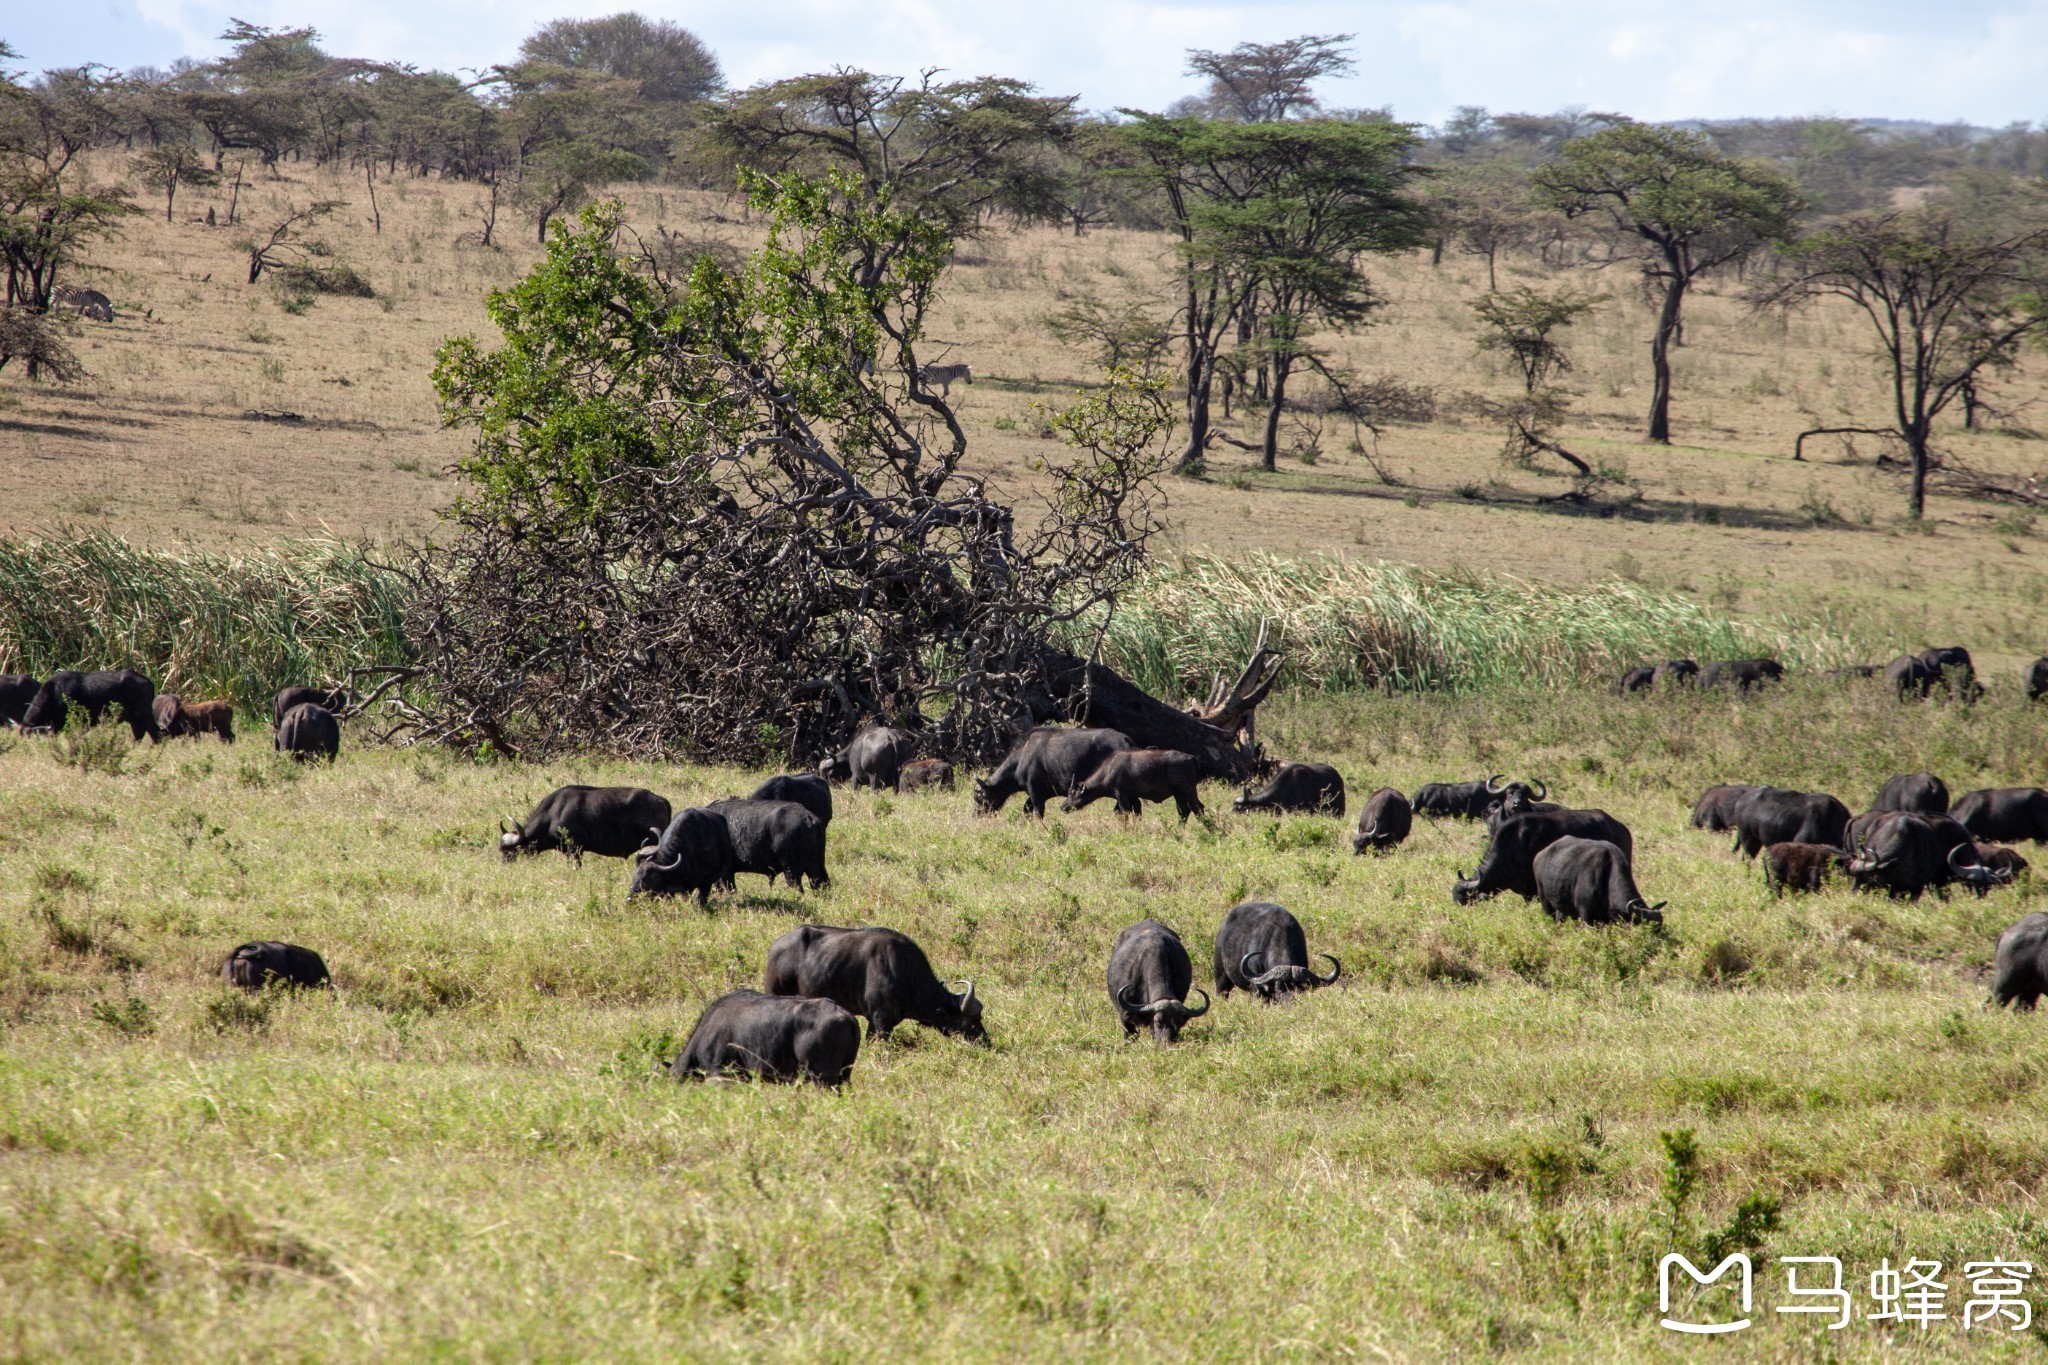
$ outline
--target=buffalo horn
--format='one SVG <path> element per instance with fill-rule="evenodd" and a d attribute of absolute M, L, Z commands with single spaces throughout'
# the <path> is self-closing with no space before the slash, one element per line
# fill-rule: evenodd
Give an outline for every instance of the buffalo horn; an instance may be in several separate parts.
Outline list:
<path fill-rule="evenodd" d="M 501 834 L 509 834 L 512 832 L 508 826 L 506 821 L 501 817 L 500 827 Z"/>
<path fill-rule="evenodd" d="M 1135 989 L 1136 983 L 1128 983 L 1117 995 L 1118 1003 L 1127 1011 L 1132 1013 L 1145 1014 L 1152 1012 L 1153 1007 L 1138 1004 L 1129 999 L 1130 993 Z"/>
<path fill-rule="evenodd" d="M 1206 992 L 1197 987 L 1195 992 L 1201 995 L 1204 1003 L 1200 1009 L 1187 1011 L 1185 1018 L 1190 1019 L 1199 1017 L 1209 1011 L 1211 1003 L 1210 998 Z"/>
<path fill-rule="evenodd" d="M 962 979 L 966 989 L 959 999 L 959 1009 L 962 1014 L 967 1014 L 975 999 L 975 987 L 973 981 Z"/>
<path fill-rule="evenodd" d="M 1243 955 L 1240 962 L 1239 974 L 1249 983 L 1253 981 L 1258 976 L 1263 974 L 1263 958 L 1254 950 Z M 1249 964 L 1254 957 L 1261 957 L 1262 967 L 1258 972 L 1251 969 Z"/>
<path fill-rule="evenodd" d="M 1490 776 L 1485 785 L 1486 792 L 1498 795 L 1502 789 L 1496 785 L 1504 775 L 1497 773 Z"/>
<path fill-rule="evenodd" d="M 1536 789 L 1534 799 L 1538 801 L 1547 800 L 1548 791 L 1547 784 L 1540 779 L 1534 779 L 1533 784 Z"/>
<path fill-rule="evenodd" d="M 1378 823 L 1376 818 L 1371 826 L 1362 832 L 1362 837 L 1369 842 L 1376 839 L 1378 831 Z"/>
<path fill-rule="evenodd" d="M 1327 986 L 1337 981 L 1341 975 L 1341 963 L 1332 955 L 1325 953 L 1320 955 L 1333 963 L 1333 971 L 1326 977 L 1316 977 L 1317 984 L 1321 986 Z"/>

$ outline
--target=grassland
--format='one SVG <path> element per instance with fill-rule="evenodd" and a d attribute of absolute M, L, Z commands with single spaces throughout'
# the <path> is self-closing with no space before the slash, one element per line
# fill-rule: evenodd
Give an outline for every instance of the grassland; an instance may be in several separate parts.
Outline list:
<path fill-rule="evenodd" d="M 1336 760 L 1354 791 L 1504 769 L 1548 777 L 1563 800 L 1608 808 L 1634 828 L 1644 890 L 1671 903 L 1666 931 L 1556 926 L 1516 898 L 1456 908 L 1447 887 L 1483 843 L 1474 825 L 1426 825 L 1393 857 L 1354 859 L 1337 821 L 1235 817 L 1212 787 L 1209 819 L 971 816 L 964 794 L 840 795 L 827 893 L 766 892 L 757 879 L 712 907 L 626 902 L 618 863 L 496 859 L 495 824 L 562 780 L 646 783 L 682 803 L 746 789 L 756 773 L 588 762 L 538 770 L 350 747 L 334 769 L 281 767 L 255 742 L 109 748 L 85 771 L 36 738 L 0 744 L 0 1336 L 14 1357 L 612 1359 L 941 1357 L 1693 1359 L 1701 1347 L 1656 1328 L 1655 1257 L 1702 1243 L 1752 1193 L 1782 1201 L 1759 1255 L 1840 1255 L 1858 1296 L 1881 1259 L 1938 1258 L 1950 1269 L 1950 1319 L 1925 1332 L 1781 1317 L 1783 1271 L 1759 1260 L 1757 1326 L 1716 1349 L 1740 1359 L 2032 1359 L 2045 1335 L 1962 1332 L 1960 1263 L 2002 1256 L 2048 1267 L 2042 1021 L 1981 1009 L 1995 932 L 2043 900 L 2037 887 L 1904 905 L 1839 890 L 1781 902 L 1685 813 L 1699 786 L 1728 776 L 1828 787 L 1859 807 L 1888 772 L 1930 766 L 1956 787 L 2041 780 L 2048 718 L 2006 694 L 1971 712 L 1801 684 L 1762 700 L 1591 697 L 1553 692 L 1299 699 L 1271 708 L 1263 732 L 1280 753 Z M 900 926 L 988 1000 L 988 1052 L 906 1026 L 893 1044 L 865 1048 L 847 1091 L 676 1085 L 651 1072 L 709 997 L 757 981 L 766 944 L 803 919 Z M 1341 985 L 1280 1008 L 1223 1000 L 1172 1051 L 1122 1039 L 1100 983 L 1114 930 L 1148 913 L 1179 926 L 1199 961 L 1226 908 L 1249 895 L 1285 902 L 1347 970 Z M 338 991 L 244 1002 L 216 984 L 219 955 L 249 936 L 283 936 L 326 953 Z M 1673 1222 L 1664 1206 L 1665 1132 L 1696 1132 L 1701 1185 Z"/>

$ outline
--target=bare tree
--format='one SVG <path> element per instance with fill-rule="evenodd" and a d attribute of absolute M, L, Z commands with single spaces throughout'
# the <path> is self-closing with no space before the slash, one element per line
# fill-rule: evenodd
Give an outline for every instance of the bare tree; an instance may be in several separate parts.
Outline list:
<path fill-rule="evenodd" d="M 310 256 L 326 254 L 321 244 L 304 237 L 305 229 L 312 223 L 345 205 L 345 201 L 314 201 L 302 209 L 288 203 L 286 216 L 275 224 L 261 239 L 249 238 L 237 245 L 249 255 L 248 283 L 257 284 L 264 272 Z"/>

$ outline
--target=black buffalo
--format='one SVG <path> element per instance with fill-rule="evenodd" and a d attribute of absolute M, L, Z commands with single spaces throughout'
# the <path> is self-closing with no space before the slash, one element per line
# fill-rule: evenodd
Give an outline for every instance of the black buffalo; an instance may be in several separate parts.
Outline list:
<path fill-rule="evenodd" d="M 1919 657 L 1925 665 L 1934 671 L 1935 679 L 1954 695 L 1965 701 L 1976 701 L 1982 697 L 1983 690 L 1977 679 L 1973 662 L 1968 650 L 1960 646 L 1931 647 L 1922 651 Z"/>
<path fill-rule="evenodd" d="M 23 730 L 61 732 L 67 723 L 69 708 L 74 703 L 84 708 L 89 724 L 98 724 L 109 707 L 118 707 L 121 720 L 128 724 L 135 739 L 163 737 L 154 715 L 155 686 L 150 679 L 133 669 L 90 672 L 60 671 L 41 683 L 19 722 Z"/>
<path fill-rule="evenodd" d="M 971 981 L 957 994 L 938 980 L 921 948 L 907 935 L 883 927 L 842 928 L 804 924 L 775 940 L 768 953 L 763 989 L 770 995 L 819 997 L 867 1019 L 870 1038 L 887 1037 L 897 1023 L 907 1020 L 987 1046 L 982 1007 Z"/>
<path fill-rule="evenodd" d="M 1692 827 L 1713 832 L 1721 832 L 1735 828 L 1735 814 L 1740 801 L 1752 793 L 1764 789 L 1753 785 L 1731 784 L 1720 784 L 1708 788 L 1695 803 L 1692 813 Z"/>
<path fill-rule="evenodd" d="M 741 989 L 721 996 L 705 1007 L 682 1050 L 670 1065 L 670 1075 L 677 1081 L 733 1075 L 780 1082 L 806 1081 L 833 1089 L 849 1080 L 860 1046 L 859 1026 L 854 1016 L 830 1000 L 772 995 Z"/>
<path fill-rule="evenodd" d="M 1904 654 L 1891 661 L 1885 668 L 1886 678 L 1901 699 L 1927 696 L 1940 677 L 1939 670 L 1931 667 L 1917 655 Z"/>
<path fill-rule="evenodd" d="M 1976 849 L 1979 862 L 1996 874 L 2001 874 L 2006 881 L 2013 881 L 2029 870 L 2030 863 L 2015 850 L 1999 846 L 1978 844 Z"/>
<path fill-rule="evenodd" d="M 559 850 L 579 863 L 584 852 L 604 857 L 625 858 L 657 841 L 672 818 L 671 802 L 660 795 L 640 788 L 567 785 L 550 792 L 539 801 L 525 821 L 501 822 L 500 854 L 509 863 L 522 854 Z"/>
<path fill-rule="evenodd" d="M 974 805 L 978 813 L 998 812 L 1012 795 L 1024 792 L 1026 810 L 1042 818 L 1048 799 L 1067 796 L 1110 755 L 1133 748 L 1129 738 L 1116 730 L 1041 727 L 1024 736 L 989 777 L 975 781 Z"/>
<path fill-rule="evenodd" d="M 331 689 L 292 685 L 281 690 L 273 700 L 273 729 L 280 728 L 286 715 L 297 706 L 308 703 L 322 707 L 338 716 L 347 710 L 353 699 L 346 689 Z"/>
<path fill-rule="evenodd" d="M 1741 660 L 1714 661 L 1706 665 L 1699 675 L 1699 683 L 1703 688 L 1732 683 L 1739 691 L 1747 691 L 1762 684 L 1782 680 L 1784 668 L 1778 661 L 1766 657 Z"/>
<path fill-rule="evenodd" d="M 2024 676 L 2025 695 L 2030 702 L 2038 701 L 2048 696 L 2048 656 L 2043 656 L 2033 661 L 2029 666 Z"/>
<path fill-rule="evenodd" d="M 1565 809 L 1560 803 L 1552 803 L 1532 797 L 1526 788 L 1518 784 L 1512 784 L 1500 799 L 1489 804 L 1482 819 L 1490 830 L 1496 827 L 1502 819 L 1534 811 L 1553 811 Z"/>
<path fill-rule="evenodd" d="M 1061 808 L 1070 813 L 1106 797 L 1112 799 L 1118 815 L 1138 816 L 1143 802 L 1174 801 L 1181 821 L 1204 810 L 1197 791 L 1202 777 L 1200 761 L 1193 756 L 1173 749 L 1126 749 L 1109 755 L 1085 778 L 1076 783 Z"/>
<path fill-rule="evenodd" d="M 274 737 L 274 748 L 298 761 L 323 757 L 332 764 L 337 758 L 340 740 L 339 724 L 334 714 L 325 708 L 313 703 L 301 703 L 287 712 Z"/>
<path fill-rule="evenodd" d="M 731 834 L 724 816 L 704 808 L 687 808 L 675 814 L 653 849 L 636 854 L 628 896 L 659 896 L 695 894 L 700 907 L 706 907 L 711 889 L 731 885 L 736 865 Z"/>
<path fill-rule="evenodd" d="M 1191 1010 L 1185 1003 L 1192 985 L 1192 961 L 1176 931 L 1149 917 L 1122 930 L 1115 942 L 1106 975 L 1107 989 L 1128 1038 L 1147 1025 L 1160 1045 L 1175 1043 L 1186 1022 L 1207 1013 L 1211 1003 L 1205 991 L 1201 1008 Z"/>
<path fill-rule="evenodd" d="M 1481 861 L 1471 876 L 1461 873 L 1453 889 L 1454 902 L 1461 905 L 1505 891 L 1512 891 L 1529 900 L 1538 894 L 1533 867 L 1535 856 L 1558 839 L 1572 837 L 1610 842 L 1632 857 L 1633 839 L 1627 827 L 1603 810 L 1590 809 L 1532 812 L 1505 819 L 1495 827 Z"/>
<path fill-rule="evenodd" d="M 255 992 L 274 982 L 293 988 L 310 988 L 331 985 L 331 979 L 327 967 L 318 953 L 310 949 L 277 941 L 252 941 L 238 946 L 229 953 L 223 963 L 221 976 L 228 985 Z"/>
<path fill-rule="evenodd" d="M 896 787 L 902 766 L 916 755 L 917 741 L 909 732 L 885 726 L 872 726 L 856 734 L 848 746 L 820 763 L 817 775 L 832 781 L 849 781 L 856 786 L 872 787 L 877 790 L 892 790 Z"/>
<path fill-rule="evenodd" d="M 1907 811 L 1925 814 L 1947 814 L 1950 806 L 1950 794 L 1944 782 L 1936 775 L 1926 772 L 1895 775 L 1884 784 L 1870 808 L 1879 811 Z"/>
<path fill-rule="evenodd" d="M 834 816 L 830 784 L 823 778 L 808 774 L 785 774 L 769 778 L 751 793 L 748 799 L 760 801 L 791 801 L 803 806 L 828 825 Z"/>
<path fill-rule="evenodd" d="M 2000 842 L 2031 840 L 2037 844 L 2048 843 L 2048 790 L 2035 787 L 1972 790 L 1954 802 L 1950 815 L 1968 830 L 1974 838 Z"/>
<path fill-rule="evenodd" d="M 1234 987 L 1247 990 L 1270 1002 L 1283 995 L 1334 984 L 1341 975 L 1341 962 L 1327 953 L 1320 955 L 1333 964 L 1329 976 L 1318 976 L 1309 967 L 1304 932 L 1295 917 L 1282 906 L 1265 902 L 1246 902 L 1233 907 L 1216 933 L 1212 973 L 1217 993 L 1227 996 Z"/>
<path fill-rule="evenodd" d="M 0 724 L 18 727 L 41 686 L 40 680 L 26 675 L 0 674 Z"/>
<path fill-rule="evenodd" d="M 1238 812 L 1257 811 L 1293 811 L 1328 814 L 1342 818 L 1347 807 L 1344 781 L 1334 766 L 1318 763 L 1285 763 L 1264 789 L 1256 793 L 1245 790 L 1234 800 L 1233 809 Z"/>
<path fill-rule="evenodd" d="M 1532 870 L 1541 905 L 1556 920 L 1576 919 L 1585 924 L 1603 924 L 1626 921 L 1662 922 L 1663 901 L 1651 906 L 1639 892 L 1633 879 L 1630 854 L 1614 843 L 1604 840 L 1566 836 L 1548 844 L 1532 859 Z"/>
<path fill-rule="evenodd" d="M 2000 935 L 1996 946 L 1993 998 L 1999 1006 L 2011 1005 L 2020 1010 L 2033 1010 L 2041 994 L 2048 993 L 2048 913 L 2034 912 L 2023 917 Z"/>
<path fill-rule="evenodd" d="M 1531 800 L 1541 800 L 1547 798 L 1547 787 L 1539 781 L 1533 786 L 1516 781 L 1501 785 L 1502 775 L 1496 774 L 1483 781 L 1455 783 L 1427 783 L 1418 789 L 1411 801 L 1413 813 L 1429 817 L 1450 817 L 1477 820 L 1484 819 L 1488 808 L 1509 791 L 1518 788 Z"/>
<path fill-rule="evenodd" d="M 2012 878 L 1986 866 L 1977 858 L 1974 845 L 1959 825 L 1945 817 L 1928 817 L 1906 812 L 1891 812 L 1883 814 L 1863 835 L 1848 864 L 1849 875 L 1860 889 L 1884 889 L 1891 897 L 1918 900 L 1925 891 L 1960 882 L 1981 893 Z"/>
<path fill-rule="evenodd" d="M 1654 671 L 1654 682 L 1659 685 L 1680 686 L 1695 685 L 1701 672 L 1700 666 L 1691 659 L 1677 659 L 1658 665 Z"/>
<path fill-rule="evenodd" d="M 1621 678 L 1617 689 L 1619 693 L 1624 695 L 1635 692 L 1649 690 L 1654 683 L 1656 671 L 1653 667 L 1639 667 L 1627 671 Z"/>
<path fill-rule="evenodd" d="M 1734 847 L 1744 858 L 1753 858 L 1762 848 L 1781 841 L 1843 845 L 1850 818 L 1846 805 L 1827 793 L 1795 791 L 1772 787 L 1759 787 L 1735 801 L 1732 823 L 1737 835 Z"/>
<path fill-rule="evenodd" d="M 725 819 L 734 859 L 733 871 L 766 876 L 771 886 L 780 874 L 791 887 L 800 889 L 806 878 L 815 889 L 830 885 L 826 865 L 826 823 L 797 802 L 727 798 L 705 807 Z"/>
<path fill-rule="evenodd" d="M 1396 789 L 1390 787 L 1380 789 L 1369 796 L 1359 818 L 1358 829 L 1352 838 L 1354 854 L 1388 851 L 1402 843 L 1412 831 L 1413 811 L 1408 798 Z"/>
<path fill-rule="evenodd" d="M 1762 858 L 1767 884 L 1776 896 L 1788 890 L 1814 892 L 1820 891 L 1830 877 L 1846 868 L 1849 855 L 1844 849 L 1830 845 L 1794 842 L 1778 842 L 1764 848 Z"/>

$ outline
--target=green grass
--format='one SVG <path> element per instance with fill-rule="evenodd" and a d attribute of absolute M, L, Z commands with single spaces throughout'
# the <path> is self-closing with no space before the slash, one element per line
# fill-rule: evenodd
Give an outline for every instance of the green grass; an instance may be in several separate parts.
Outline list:
<path fill-rule="evenodd" d="M 1548 777 L 1563 800 L 1607 807 L 1634 828 L 1644 891 L 1670 903 L 1668 931 L 1557 926 L 1515 897 L 1456 908 L 1447 888 L 1484 842 L 1475 825 L 1427 824 L 1393 857 L 1352 858 L 1347 821 L 1235 817 L 1213 787 L 1210 819 L 970 816 L 967 795 L 837 795 L 828 893 L 767 892 L 755 877 L 704 914 L 683 903 L 626 903 L 620 863 L 496 859 L 495 822 L 564 780 L 647 783 L 682 803 L 744 790 L 757 774 L 591 761 L 536 770 L 347 748 L 336 768 L 293 769 L 205 740 L 134 750 L 118 775 L 58 765 L 47 740 L 17 739 L 0 752 L 0 1324 L 15 1355 L 346 1358 L 1293 1357 L 1696 1359 L 1701 1348 L 1656 1329 L 1655 1258 L 1708 1240 L 1752 1193 L 1781 1201 L 1759 1255 L 1839 1254 L 1859 1287 L 1881 1259 L 2047 1258 L 2043 1020 L 1981 1009 L 1993 935 L 2042 899 L 2032 884 L 1989 898 L 1895 904 L 1842 891 L 1776 903 L 1720 837 L 1686 827 L 1691 796 L 1721 777 L 1826 784 L 1859 807 L 1888 772 L 1932 763 L 1955 787 L 2038 778 L 2048 717 L 1997 699 L 1973 712 L 1886 704 L 1879 689 L 1796 690 L 1758 701 L 1570 696 L 1292 698 L 1270 708 L 1263 731 L 1283 755 L 1336 760 L 1354 791 L 1503 769 Z M 865 1047 L 846 1092 L 666 1082 L 651 1073 L 710 997 L 758 981 L 765 946 L 801 919 L 899 926 L 983 992 L 995 1047 L 985 1052 L 906 1025 L 893 1045 Z M 1100 977 L 1115 929 L 1148 913 L 1179 926 L 1205 976 L 1209 937 L 1229 905 L 1251 895 L 1281 900 L 1347 968 L 1343 985 L 1280 1008 L 1222 999 L 1174 1051 L 1120 1037 Z M 1783 1272 L 1759 1261 L 1757 1328 L 1717 1349 L 1744 1358 L 1878 1357 L 1890 1336 L 1863 1321 L 1833 1336 L 1778 1314 Z M 340 986 L 332 995 L 231 997 L 214 975 L 229 946 L 265 935 L 320 948 Z M 1962 1335 L 1959 1293 L 1915 1356 L 2019 1359 L 2043 1345 Z M 1670 1223 L 1663 1132 L 1697 1134 L 1700 1187 Z"/>

